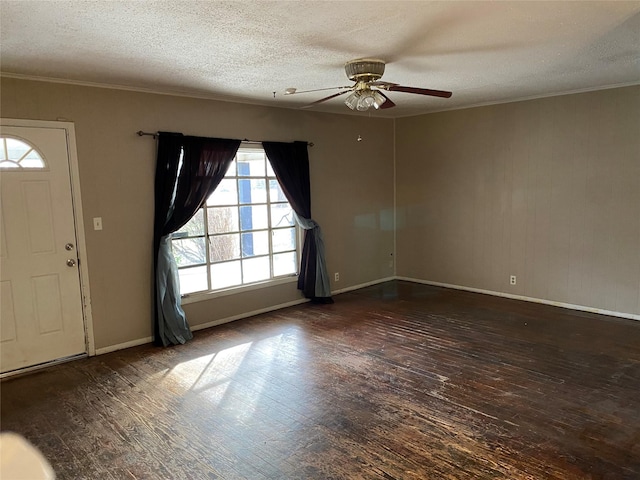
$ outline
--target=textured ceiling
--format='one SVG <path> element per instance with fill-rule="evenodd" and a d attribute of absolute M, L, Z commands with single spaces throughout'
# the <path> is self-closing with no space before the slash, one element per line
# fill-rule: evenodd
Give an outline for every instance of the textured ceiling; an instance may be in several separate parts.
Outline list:
<path fill-rule="evenodd" d="M 388 63 L 383 80 L 409 86 L 453 91 L 450 100 L 389 91 L 388 95 L 398 107 L 357 114 L 398 117 L 455 108 L 640 83 L 640 1 L 547 2 L 307 1 L 67 1 L 1 0 L 0 5 L 0 69 L 2 74 L 92 83 L 291 108 L 298 108 L 334 92 L 330 91 L 283 96 L 288 86 L 303 90 L 350 85 L 342 67 L 347 60 L 365 57 L 381 58 Z M 312 108 L 318 111 L 350 113 L 340 97 Z"/>

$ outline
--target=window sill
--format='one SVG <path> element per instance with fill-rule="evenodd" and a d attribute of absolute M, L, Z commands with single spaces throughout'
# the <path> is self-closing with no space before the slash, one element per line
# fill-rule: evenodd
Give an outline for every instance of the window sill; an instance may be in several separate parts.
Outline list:
<path fill-rule="evenodd" d="M 243 293 L 249 291 L 267 288 L 273 286 L 297 282 L 299 276 L 297 275 L 287 277 L 246 285 L 231 287 L 227 289 L 215 291 L 199 292 L 192 293 L 185 296 L 181 297 L 181 303 L 182 305 L 209 300 L 215 298 Z"/>

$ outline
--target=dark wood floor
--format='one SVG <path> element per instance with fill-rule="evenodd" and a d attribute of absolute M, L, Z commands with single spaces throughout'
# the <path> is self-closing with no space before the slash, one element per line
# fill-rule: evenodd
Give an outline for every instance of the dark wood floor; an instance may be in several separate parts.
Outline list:
<path fill-rule="evenodd" d="M 577 312 L 564 309 L 403 282 L 392 282 L 337 296 L 333 305 L 302 305 L 199 332 L 190 344 L 166 349 L 144 346 L 62 365 L 1 383 L 2 429 L 21 432 L 49 458 L 60 479 L 529 479 L 640 479 L 640 322 Z"/>

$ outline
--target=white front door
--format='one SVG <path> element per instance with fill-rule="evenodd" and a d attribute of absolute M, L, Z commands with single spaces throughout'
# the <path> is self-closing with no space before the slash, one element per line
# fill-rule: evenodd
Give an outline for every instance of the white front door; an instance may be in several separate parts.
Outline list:
<path fill-rule="evenodd" d="M 3 125 L 0 130 L 0 371 L 4 373 L 87 352 L 79 269 L 79 263 L 72 197 L 67 131 L 63 128 L 20 127 Z"/>

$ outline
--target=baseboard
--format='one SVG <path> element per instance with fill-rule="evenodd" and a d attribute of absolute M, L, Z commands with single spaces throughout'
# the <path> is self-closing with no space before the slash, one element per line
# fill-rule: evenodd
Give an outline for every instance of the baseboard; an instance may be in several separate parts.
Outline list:
<path fill-rule="evenodd" d="M 153 342 L 153 337 L 146 337 L 130 341 L 101 348 L 97 348 L 95 351 L 95 355 L 100 355 L 123 349 L 129 348 L 146 344 Z"/>
<path fill-rule="evenodd" d="M 332 295 L 335 295 L 371 286 L 386 282 L 391 281 L 398 277 L 387 277 L 384 278 L 368 282 L 332 291 Z"/>
<path fill-rule="evenodd" d="M 288 307 L 304 303 L 309 301 L 307 298 L 285 303 L 233 316 L 220 319 L 202 324 L 196 325 L 190 327 L 192 331 L 200 330 L 216 326 L 263 313 Z M 100 355 L 153 342 L 153 337 L 146 337 L 140 339 L 96 349 L 96 355 Z"/>
<path fill-rule="evenodd" d="M 248 312 L 202 324 L 191 326 L 191 330 L 195 331 L 212 327 L 261 314 L 309 302 L 309 299 L 303 298 L 301 299 L 272 306 L 261 309 Z M 332 295 L 335 295 L 377 284 L 393 280 L 395 277 L 390 277 L 381 279 L 332 291 Z"/>
<path fill-rule="evenodd" d="M 548 300 L 518 295 L 463 286 L 431 281 L 399 276 L 396 276 L 395 279 L 435 286 L 460 290 L 519 300 L 565 308 L 592 313 L 599 314 L 640 321 L 640 315 L 628 313 L 605 310 L 591 307 Z"/>
<path fill-rule="evenodd" d="M 332 295 L 336 295 L 394 280 L 400 280 L 429 285 L 472 292 L 554 306 L 592 313 L 640 321 L 640 315 L 606 310 L 590 307 L 524 296 L 445 283 L 400 276 L 392 276 L 332 291 Z M 307 298 L 297 300 L 231 316 L 191 327 L 192 332 L 220 325 L 234 321 L 308 302 Z M 153 337 L 146 337 L 140 339 L 96 349 L 95 354 L 100 355 L 153 342 Z"/>
<path fill-rule="evenodd" d="M 265 308 L 243 313 L 201 324 L 191 326 L 192 331 L 202 330 L 234 321 L 273 311 L 308 302 L 309 299 L 305 298 L 293 301 L 271 306 Z M 147 337 L 139 339 L 96 349 L 94 354 L 100 355 L 153 342 L 153 337 Z M 335 295 L 381 283 L 394 280 L 395 276 L 381 279 L 332 291 L 332 295 Z"/>
<path fill-rule="evenodd" d="M 191 331 L 196 331 L 220 325 L 234 321 L 277 310 L 309 302 L 309 299 L 303 298 L 305 299 L 301 299 L 256 310 L 216 320 L 202 324 L 191 326 Z"/>

